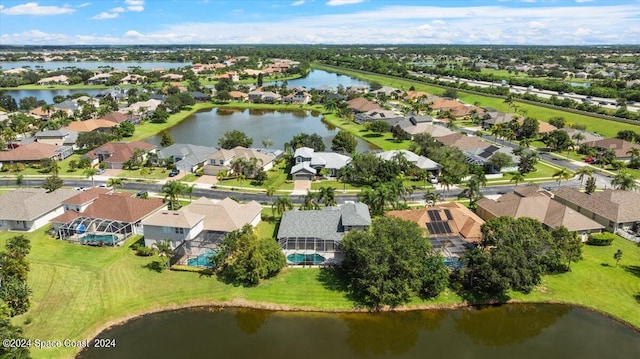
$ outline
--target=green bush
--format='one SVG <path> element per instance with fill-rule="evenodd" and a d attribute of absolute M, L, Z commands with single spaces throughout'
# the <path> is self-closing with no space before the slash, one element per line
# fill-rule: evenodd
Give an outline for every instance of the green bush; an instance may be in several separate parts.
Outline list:
<path fill-rule="evenodd" d="M 615 234 L 607 232 L 602 232 L 604 233 L 594 234 L 590 235 L 588 239 L 587 244 L 597 246 L 607 246 L 611 245 L 611 242 L 617 237 Z"/>
<path fill-rule="evenodd" d="M 175 271 L 194 272 L 199 273 L 205 270 L 207 270 L 202 268 L 184 265 L 179 265 L 175 264 L 170 267 L 171 270 Z"/>

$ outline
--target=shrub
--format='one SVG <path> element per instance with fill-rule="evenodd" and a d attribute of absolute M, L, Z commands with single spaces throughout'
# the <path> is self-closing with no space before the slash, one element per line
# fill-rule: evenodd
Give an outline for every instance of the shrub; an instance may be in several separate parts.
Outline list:
<path fill-rule="evenodd" d="M 183 265 L 179 265 L 175 264 L 177 265 L 173 265 L 169 268 L 173 271 L 195 272 L 199 273 L 204 271 L 207 270 L 199 267 L 195 267 Z"/>
<path fill-rule="evenodd" d="M 589 245 L 600 246 L 607 246 L 611 245 L 611 242 L 617 237 L 616 235 L 612 233 L 604 232 L 605 233 L 594 234 L 590 235 L 587 242 Z"/>
<path fill-rule="evenodd" d="M 152 248 L 146 247 L 146 246 L 142 244 L 137 243 L 135 244 L 134 244 L 133 248 L 136 252 L 136 255 L 147 257 L 145 256 L 150 256 L 154 253 L 153 252 Z"/>

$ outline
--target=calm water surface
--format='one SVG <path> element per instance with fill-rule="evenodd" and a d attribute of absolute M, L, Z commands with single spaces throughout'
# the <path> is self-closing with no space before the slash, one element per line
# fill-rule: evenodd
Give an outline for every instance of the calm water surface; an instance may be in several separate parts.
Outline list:
<path fill-rule="evenodd" d="M 37 62 L 19 61 L 17 62 L 0 62 L 0 66 L 3 70 L 7 70 L 17 68 L 28 67 L 34 70 L 37 69 L 53 70 L 62 69 L 69 67 L 73 67 L 92 70 L 96 70 L 105 67 L 110 67 L 117 69 L 125 70 L 129 68 L 138 67 L 144 70 L 149 70 L 157 68 L 164 68 L 165 70 L 174 69 L 191 65 L 191 62 L 108 62 L 97 62 L 93 61 L 79 62 L 63 62 L 59 61 L 43 62 Z"/>
<path fill-rule="evenodd" d="M 322 86 L 329 86 L 335 89 L 340 85 L 344 87 L 355 86 L 370 86 L 369 82 L 364 81 L 351 77 L 321 70 L 311 70 L 309 74 L 306 77 L 287 81 L 288 86 L 302 86 L 308 89 L 314 88 L 318 88 Z"/>
<path fill-rule="evenodd" d="M 11 95 L 19 105 L 19 100 L 25 97 L 31 96 L 35 97 L 39 100 L 43 100 L 49 104 L 54 104 L 53 98 L 58 95 L 66 97 L 67 96 L 80 93 L 84 93 L 92 97 L 105 89 L 97 90 L 99 89 L 58 89 L 54 90 L 50 89 L 44 89 L 40 90 L 7 90 L 2 92 L 5 94 Z"/>
<path fill-rule="evenodd" d="M 328 151 L 330 149 L 331 141 L 339 129 L 323 122 L 319 114 L 313 114 L 306 110 L 296 111 L 286 111 L 235 109 L 214 109 L 210 111 L 196 113 L 170 129 L 169 131 L 172 135 L 175 142 L 217 147 L 218 141 L 227 131 L 240 130 L 253 139 L 253 147 L 262 147 L 262 140 L 270 138 L 273 142 L 271 148 L 284 149 L 284 143 L 290 141 L 295 134 L 302 133 L 316 133 L 321 135 Z M 358 143 L 357 150 L 361 152 L 376 149 L 376 147 L 357 138 Z M 154 144 L 159 145 L 162 136 L 157 135 L 145 140 Z"/>
<path fill-rule="evenodd" d="M 640 357 L 640 334 L 619 323 L 598 314 L 582 309 L 558 305 L 508 305 L 481 309 L 470 309 L 372 314 L 357 313 L 341 314 L 279 312 L 243 309 L 191 309 L 147 315 L 101 333 L 98 337 L 116 339 L 117 348 L 101 349 L 92 348 L 80 354 L 79 358 L 89 359 L 118 358 L 262 358 L 266 359 L 299 358 L 441 358 L 506 359 L 577 358 L 584 359 L 623 358 L 636 359 Z"/>

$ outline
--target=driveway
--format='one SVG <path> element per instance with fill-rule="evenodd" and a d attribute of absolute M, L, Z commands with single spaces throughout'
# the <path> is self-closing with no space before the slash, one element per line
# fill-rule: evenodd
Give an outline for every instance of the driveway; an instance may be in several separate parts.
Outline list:
<path fill-rule="evenodd" d="M 307 180 L 294 180 L 294 188 L 291 194 L 292 195 L 306 195 L 311 189 L 311 182 L 313 181 Z"/>

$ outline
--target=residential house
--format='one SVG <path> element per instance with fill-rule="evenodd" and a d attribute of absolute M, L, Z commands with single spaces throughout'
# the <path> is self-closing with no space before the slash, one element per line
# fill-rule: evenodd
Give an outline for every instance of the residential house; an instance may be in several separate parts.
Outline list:
<path fill-rule="evenodd" d="M 301 91 L 295 91 L 288 95 L 282 98 L 283 103 L 298 104 L 308 104 L 311 99 L 311 95 L 307 92 L 303 90 Z"/>
<path fill-rule="evenodd" d="M 65 201 L 68 208 L 64 213 L 50 220 L 59 239 L 74 241 L 87 244 L 104 245 L 117 245 L 130 236 L 143 233 L 142 221 L 157 211 L 167 207 L 162 199 L 154 198 L 145 199 L 136 198 L 129 193 L 108 193 L 92 192 L 88 194 L 78 193 L 76 198 L 72 197 Z"/>
<path fill-rule="evenodd" d="M 120 84 L 132 84 L 136 85 L 139 84 L 143 84 L 146 80 L 146 76 L 134 74 L 127 74 L 125 77 L 120 80 Z"/>
<path fill-rule="evenodd" d="M 582 130 L 570 128 L 565 128 L 558 129 L 565 132 L 570 136 L 570 138 L 574 139 L 577 145 L 581 145 L 587 142 L 593 142 L 601 140 L 605 138 L 604 136 L 590 132 Z M 578 134 L 584 138 L 580 140 L 574 138 L 578 136 Z"/>
<path fill-rule="evenodd" d="M 23 231 L 30 232 L 36 230 L 49 223 L 51 219 L 60 215 L 64 212 L 62 202 L 70 197 L 75 195 L 77 191 L 69 189 L 59 189 L 52 192 L 48 192 L 44 189 L 38 188 L 22 188 L 0 194 L 0 231 L 8 230 L 11 231 Z"/>
<path fill-rule="evenodd" d="M 149 115 L 153 113 L 162 102 L 162 100 L 154 99 L 148 99 L 150 100 L 136 102 L 132 104 L 127 107 L 119 109 L 118 112 L 128 114 L 145 115 Z"/>
<path fill-rule="evenodd" d="M 485 223 L 484 220 L 460 203 L 442 203 L 435 206 L 411 210 L 396 210 L 387 212 L 385 216 L 398 218 L 417 223 L 428 235 L 429 240 L 433 249 L 440 251 L 446 257 L 459 257 L 465 249 L 472 247 L 479 242 L 482 238 L 481 226 Z"/>
<path fill-rule="evenodd" d="M 211 95 L 206 94 L 198 91 L 193 91 L 195 92 L 191 92 L 190 94 L 196 102 L 210 102 L 211 100 Z"/>
<path fill-rule="evenodd" d="M 67 76 L 63 75 L 58 75 L 60 76 L 55 76 L 43 78 L 37 81 L 38 86 L 39 85 L 67 85 L 69 84 L 69 80 Z"/>
<path fill-rule="evenodd" d="M 184 76 L 180 74 L 177 74 L 169 73 L 159 77 L 161 78 L 159 79 L 166 81 L 182 81 L 182 80 Z"/>
<path fill-rule="evenodd" d="M 551 230 L 564 225 L 570 231 L 580 233 L 586 240 L 586 235 L 590 233 L 600 233 L 604 227 L 599 223 L 570 207 L 554 199 L 554 195 L 543 189 L 537 186 L 521 186 L 515 188 L 514 192 L 505 194 L 495 200 L 483 198 L 476 203 L 477 208 L 476 212 L 482 219 L 487 220 L 502 216 L 507 216 L 515 218 L 527 217 L 535 219 L 543 223 L 545 227 Z"/>
<path fill-rule="evenodd" d="M 112 122 L 118 124 L 118 125 L 124 122 L 139 123 L 139 116 L 130 115 L 125 113 L 117 112 L 112 112 L 99 118 L 97 119 L 100 119 Z"/>
<path fill-rule="evenodd" d="M 112 75 L 113 74 L 107 73 L 99 73 L 86 80 L 86 84 L 89 85 L 97 85 L 106 84 L 109 80 Z"/>
<path fill-rule="evenodd" d="M 506 147 L 502 147 L 490 144 L 488 147 L 465 150 L 463 152 L 466 158 L 467 163 L 484 167 L 486 173 L 497 173 L 499 172 L 504 173 L 513 172 L 518 170 L 518 164 L 520 161 L 520 157 L 514 154 L 512 148 Z M 513 166 L 503 167 L 499 171 L 490 164 L 490 159 L 497 153 L 502 153 L 508 155 L 513 161 Z"/>
<path fill-rule="evenodd" d="M 291 169 L 290 173 L 293 180 L 311 180 L 316 176 L 322 174 L 333 177 L 337 176 L 338 171 L 349 163 L 351 159 L 350 157 L 342 154 L 331 152 L 316 152 L 313 148 L 301 147 L 295 150 L 293 158 L 295 164 Z"/>
<path fill-rule="evenodd" d="M 204 166 L 211 155 L 218 151 L 216 148 L 189 144 L 173 144 L 169 146 L 157 151 L 158 159 L 164 160 L 168 160 L 174 163 L 177 169 L 181 170 L 181 171 L 193 173 Z"/>
<path fill-rule="evenodd" d="M 64 113 L 69 117 L 73 116 L 75 111 L 79 110 L 81 108 L 80 107 L 75 101 L 71 100 L 67 100 L 62 102 L 51 105 L 53 109 L 52 112 L 57 112 L 59 111 Z"/>
<path fill-rule="evenodd" d="M 282 217 L 277 234 L 277 239 L 287 259 L 287 264 L 298 265 L 310 264 L 315 265 L 335 265 L 341 263 L 344 255 L 341 249 L 341 242 L 345 234 L 353 230 L 365 230 L 371 226 L 371 219 L 368 206 L 362 203 L 345 203 L 344 205 L 335 207 L 328 207 L 318 210 L 301 211 L 297 209 L 285 212 Z"/>
<path fill-rule="evenodd" d="M 380 158 L 389 161 L 395 160 L 396 156 L 402 156 L 409 162 L 413 165 L 420 169 L 428 172 L 434 177 L 438 177 L 442 168 L 442 166 L 436 162 L 424 156 L 418 155 L 413 152 L 406 150 L 392 150 L 378 153 L 375 155 Z"/>
<path fill-rule="evenodd" d="M 405 99 L 408 100 L 416 100 L 422 98 L 426 98 L 430 95 L 426 92 L 420 91 L 407 91 L 405 94 Z"/>
<path fill-rule="evenodd" d="M 381 120 L 385 122 L 392 127 L 396 125 L 404 119 L 402 115 L 390 110 L 383 110 L 374 110 L 363 112 L 356 113 L 354 116 L 354 122 L 361 124 L 368 122 L 373 122 Z"/>
<path fill-rule="evenodd" d="M 240 91 L 229 91 L 229 95 L 232 100 L 235 101 L 242 102 L 248 100 L 248 94 Z"/>
<path fill-rule="evenodd" d="M 636 144 L 631 142 L 616 138 L 608 138 L 599 140 L 588 142 L 581 143 L 586 146 L 593 147 L 597 149 L 601 152 L 609 150 L 613 150 L 617 159 L 630 159 L 631 157 L 629 151 L 634 148 L 640 148 L 640 144 Z"/>
<path fill-rule="evenodd" d="M 110 121 L 103 119 L 91 119 L 83 121 L 73 121 L 67 126 L 62 129 L 69 131 L 82 132 L 93 132 L 91 131 L 106 132 L 111 131 L 112 127 L 118 126 L 118 123 Z"/>
<path fill-rule="evenodd" d="M 149 143 L 138 141 L 134 141 L 132 142 L 110 142 L 88 152 L 84 156 L 92 160 L 92 165 L 95 165 L 99 163 L 106 163 L 107 168 L 114 169 L 123 169 L 126 162 L 132 159 L 137 149 L 142 150 L 144 159 L 148 152 L 155 152 L 156 146 Z"/>
<path fill-rule="evenodd" d="M 34 134 L 35 141 L 39 143 L 43 143 L 52 145 L 57 146 L 67 146 L 74 147 L 78 136 L 78 132 L 67 130 L 62 128 L 57 130 L 50 130 L 40 131 Z"/>
<path fill-rule="evenodd" d="M 69 146 L 57 146 L 52 144 L 35 142 L 32 142 L 7 151 L 0 151 L 0 163 L 5 164 L 21 163 L 25 164 L 36 163 L 40 163 L 42 159 L 49 158 L 57 160 L 62 160 L 72 155 L 73 153 L 73 148 Z"/>
<path fill-rule="evenodd" d="M 559 202 L 588 217 L 604 226 L 606 231 L 615 232 L 619 230 L 626 230 L 632 228 L 635 223 L 640 222 L 640 193 L 632 191 L 614 190 L 607 189 L 601 192 L 595 192 L 591 194 L 584 193 L 574 189 L 566 187 L 562 187 L 554 192 L 554 199 Z"/>
<path fill-rule="evenodd" d="M 225 149 L 221 149 L 208 156 L 207 163 L 204 167 L 204 175 L 216 175 L 221 172 L 225 171 L 229 174 L 233 174 L 233 169 L 232 165 L 235 160 L 241 158 L 249 162 L 255 161 L 256 165 L 264 171 L 267 171 L 273 167 L 275 156 L 261 152 L 256 149 L 254 149 L 238 146 L 229 150 Z M 254 171 L 254 173 L 259 169 L 257 167 Z M 253 173 L 247 175 L 253 176 Z"/>
<path fill-rule="evenodd" d="M 351 109 L 355 113 L 359 113 L 377 110 L 383 110 L 378 104 L 361 97 L 357 97 L 359 98 L 354 98 L 348 101 L 347 102 L 347 108 Z"/>
<path fill-rule="evenodd" d="M 506 123 L 510 123 L 513 119 L 517 118 L 516 114 L 499 112 L 491 109 L 487 109 L 487 111 L 482 117 L 482 128 L 487 129 L 499 124 Z"/>
<path fill-rule="evenodd" d="M 482 140 L 478 137 L 474 136 L 469 136 L 459 133 L 454 133 L 449 135 L 435 138 L 437 142 L 445 146 L 457 148 L 463 151 L 467 150 L 471 150 L 485 148 L 491 146 L 491 144 Z"/>
<path fill-rule="evenodd" d="M 276 93 L 268 91 L 253 91 L 248 94 L 248 98 L 249 102 L 256 102 L 273 103 L 281 100 L 282 96 Z"/>
<path fill-rule="evenodd" d="M 168 241 L 173 251 L 186 241 L 191 241 L 201 234 L 204 228 L 204 223 L 205 215 L 189 212 L 186 206 L 178 210 L 174 211 L 166 210 L 159 211 L 147 218 L 142 222 L 145 241 L 145 246 L 152 248 L 156 245 L 164 241 Z"/>

